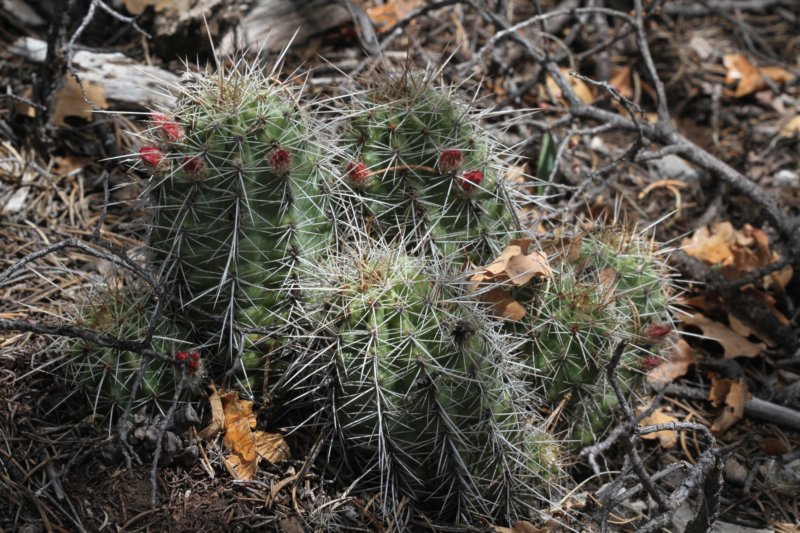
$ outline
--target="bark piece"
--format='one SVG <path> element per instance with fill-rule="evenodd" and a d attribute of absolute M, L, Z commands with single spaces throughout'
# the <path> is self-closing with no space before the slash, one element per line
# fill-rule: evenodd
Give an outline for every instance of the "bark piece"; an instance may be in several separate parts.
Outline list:
<path fill-rule="evenodd" d="M 127 110 L 136 110 L 171 107 L 176 97 L 172 94 L 172 89 L 178 86 L 179 79 L 176 75 L 157 67 L 140 64 L 120 53 L 100 53 L 85 51 L 78 51 L 73 58 L 73 66 L 83 81 L 100 86 L 104 91 L 110 109 Z M 9 52 L 35 63 L 41 63 L 45 60 L 47 44 L 43 41 L 30 37 L 21 37 L 9 47 Z"/>

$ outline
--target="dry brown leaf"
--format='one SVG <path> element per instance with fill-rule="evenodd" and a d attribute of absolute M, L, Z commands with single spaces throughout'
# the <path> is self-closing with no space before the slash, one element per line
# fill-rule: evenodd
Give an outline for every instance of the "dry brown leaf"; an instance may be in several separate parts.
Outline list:
<path fill-rule="evenodd" d="M 712 228 L 704 227 L 700 228 L 689 238 L 685 238 L 682 242 L 682 246 L 685 253 L 712 265 L 727 265 L 733 263 L 733 253 L 730 248 L 731 244 L 735 241 L 735 232 L 731 222 L 720 222 L 713 225 Z"/>
<path fill-rule="evenodd" d="M 668 449 L 672 447 L 677 443 L 678 437 L 678 432 L 673 430 L 664 430 L 642 435 L 642 438 L 651 440 L 658 439 L 663 448 Z M 680 420 L 663 412 L 661 408 L 657 408 L 651 415 L 642 419 L 639 423 L 639 427 L 677 422 Z"/>
<path fill-rule="evenodd" d="M 288 460 L 290 457 L 289 449 L 282 435 L 258 430 L 255 434 L 256 449 L 259 457 L 273 463 L 277 463 Z"/>
<path fill-rule="evenodd" d="M 667 360 L 649 372 L 646 379 L 648 383 L 657 384 L 666 384 L 671 382 L 687 373 L 689 366 L 696 362 L 694 351 L 685 340 L 679 339 L 669 356 Z"/>
<path fill-rule="evenodd" d="M 67 156 L 57 156 L 53 157 L 53 164 L 50 169 L 53 174 L 60 177 L 65 176 L 73 172 L 86 166 L 88 161 L 75 156 L 69 155 Z"/>
<path fill-rule="evenodd" d="M 747 272 L 765 267 L 780 260 L 780 255 L 770 250 L 768 237 L 764 231 L 746 224 L 739 230 L 735 230 L 730 222 L 718 222 L 710 228 L 704 227 L 699 229 L 689 238 L 685 238 L 682 242 L 683 249 L 687 254 L 703 261 L 709 265 L 724 266 L 723 273 L 730 279 L 739 279 Z M 767 288 L 774 287 L 785 288 L 793 276 L 793 269 L 789 265 L 764 277 L 764 283 Z"/>
<path fill-rule="evenodd" d="M 252 411 L 253 402 L 240 399 L 238 392 L 213 389 L 210 399 L 212 411 L 212 423 L 197 435 L 204 441 L 225 429 L 224 442 L 230 453 L 223 461 L 233 478 L 241 480 L 249 480 L 255 477 L 259 460 L 263 458 L 273 463 L 283 461 L 289 458 L 289 450 L 281 435 L 254 430 L 256 426 L 256 417 Z"/>
<path fill-rule="evenodd" d="M 255 416 L 252 412 L 252 402 L 247 400 L 240 400 L 237 391 L 231 391 L 220 395 L 225 416 L 225 426 L 226 430 L 224 441 L 227 447 L 231 452 L 225 459 L 225 463 L 232 475 L 237 479 L 249 480 L 254 478 L 257 467 L 258 457 L 253 430 L 256 424 Z"/>
<path fill-rule="evenodd" d="M 631 66 L 623 66 L 621 67 L 613 68 L 610 83 L 622 96 L 628 99 L 633 99 L 634 94 L 631 77 Z"/>
<path fill-rule="evenodd" d="M 491 281 L 500 282 L 507 281 L 516 286 L 522 286 L 528 283 L 535 277 L 549 277 L 552 273 L 545 255 L 537 251 L 527 253 L 532 241 L 528 239 L 511 240 L 498 258 L 481 272 L 477 273 L 472 281 Z"/>
<path fill-rule="evenodd" d="M 747 383 L 740 378 L 732 379 L 719 379 L 712 374 L 712 384 L 709 394 L 709 399 L 714 407 L 723 407 L 722 411 L 713 422 L 711 427 L 711 431 L 716 434 L 721 434 L 728 430 L 735 423 L 742 418 L 747 400 L 751 397 L 749 393 Z"/>
<path fill-rule="evenodd" d="M 497 259 L 488 266 L 474 274 L 470 279 L 472 283 L 478 286 L 482 285 L 490 287 L 481 289 L 480 298 L 483 302 L 493 305 L 495 315 L 509 320 L 518 321 L 525 317 L 526 312 L 523 306 L 513 298 L 509 292 L 503 288 L 501 284 L 510 284 L 516 286 L 521 286 L 526 284 L 536 277 L 547 277 L 553 274 L 545 255 L 538 251 L 528 251 L 533 241 L 529 239 L 515 239 L 510 242 Z"/>
<path fill-rule="evenodd" d="M 495 287 L 487 291 L 481 293 L 480 297 L 481 301 L 492 305 L 494 309 L 493 313 L 497 316 L 513 321 L 520 321 L 525 317 L 526 313 L 525 308 L 520 303 L 513 299 L 507 291 L 500 287 Z"/>
<path fill-rule="evenodd" d="M 734 96 L 738 98 L 743 97 L 767 88 L 767 84 L 765 78 L 780 84 L 790 82 L 794 77 L 791 72 L 779 67 L 767 67 L 757 68 L 751 64 L 749 60 L 742 54 L 727 54 L 723 56 L 723 64 L 728 70 L 724 80 L 726 84 L 732 84 L 738 81 Z"/>
<path fill-rule="evenodd" d="M 783 137 L 787 137 L 791 138 L 800 133 L 800 113 L 792 117 L 781 127 L 779 131 L 779 135 Z"/>
<path fill-rule="evenodd" d="M 689 314 L 684 312 L 680 312 L 675 315 L 684 325 L 692 325 L 700 328 L 704 336 L 719 343 L 722 347 L 724 352 L 724 357 L 728 359 L 742 356 L 745 357 L 755 357 L 762 353 L 767 347 L 764 343 L 754 343 L 721 323 L 712 320 L 700 313 Z"/>
<path fill-rule="evenodd" d="M 66 126 L 65 117 L 77 117 L 86 120 L 87 122 L 92 120 L 93 111 L 89 104 L 85 101 L 79 85 L 72 76 L 67 76 L 67 80 L 64 85 L 56 94 L 56 101 L 52 119 L 55 124 L 59 126 Z M 84 81 L 83 84 L 87 97 L 97 108 L 106 109 L 108 105 L 106 100 L 105 91 L 103 87 L 95 83 Z"/>
<path fill-rule="evenodd" d="M 561 71 L 564 76 L 569 82 L 574 92 L 583 103 L 590 104 L 594 101 L 594 95 L 592 89 L 583 81 L 574 77 L 569 74 L 570 70 L 567 68 L 561 68 Z M 561 91 L 554 79 L 548 76 L 546 80 L 546 85 L 549 92 L 555 99 L 559 100 L 562 105 L 566 105 Z"/>
<path fill-rule="evenodd" d="M 367 13 L 369 17 L 376 25 L 382 31 L 394 25 L 400 20 L 404 18 L 415 10 L 423 5 L 424 0 L 388 0 L 384 5 L 368 8 Z"/>
<path fill-rule="evenodd" d="M 211 384 L 212 393 L 209 399 L 211 410 L 211 421 L 208 426 L 199 432 L 198 435 L 199 439 L 204 441 L 208 440 L 225 429 L 225 417 L 218 389 Z"/>

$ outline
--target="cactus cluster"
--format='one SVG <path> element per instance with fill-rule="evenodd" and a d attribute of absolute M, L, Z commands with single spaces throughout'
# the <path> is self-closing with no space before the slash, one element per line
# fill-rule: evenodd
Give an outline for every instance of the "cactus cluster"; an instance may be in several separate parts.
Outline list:
<path fill-rule="evenodd" d="M 662 268 L 644 242 L 625 232 L 596 232 L 586 235 L 574 252 L 554 258 L 555 276 L 526 288 L 527 319 L 521 323 L 505 323 L 490 316 L 465 290 L 465 270 L 491 262 L 520 231 L 515 205 L 504 183 L 499 145 L 480 125 L 479 115 L 427 73 L 380 74 L 363 92 L 353 94 L 340 122 L 324 128 L 292 87 L 252 71 L 233 70 L 211 75 L 185 75 L 175 109 L 152 115 L 137 161 L 150 176 L 144 196 L 152 270 L 168 289 L 152 349 L 178 358 L 174 364 L 83 343 L 77 343 L 69 372 L 78 383 L 117 405 L 134 395 L 134 409 L 162 410 L 182 372 L 196 372 L 192 351 L 201 346 L 204 369 L 215 379 L 253 394 L 289 395 L 289 405 L 312 406 L 341 453 L 363 477 L 362 484 L 380 489 L 384 509 L 391 514 L 402 495 L 437 517 L 464 520 L 526 517 L 537 502 L 547 502 L 561 477 L 556 443 L 541 423 L 542 413 L 564 402 L 574 438 L 585 443 L 605 425 L 614 404 L 604 380 L 604 366 L 617 340 L 629 341 L 627 387 L 634 387 L 637 360 L 646 349 L 649 326 L 668 324 Z M 153 299 L 131 301 L 111 295 L 107 304 L 87 308 L 85 325 L 117 338 L 143 337 Z M 193 326 L 178 328 L 173 317 L 189 318 Z M 141 381 L 140 391 L 132 395 L 131 382 Z"/>

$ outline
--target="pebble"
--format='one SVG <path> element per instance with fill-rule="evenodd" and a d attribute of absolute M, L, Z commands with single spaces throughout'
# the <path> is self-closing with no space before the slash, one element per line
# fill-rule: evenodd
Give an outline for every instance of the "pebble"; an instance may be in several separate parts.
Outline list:
<path fill-rule="evenodd" d="M 774 177 L 774 184 L 778 187 L 791 190 L 800 190 L 800 176 L 798 173 L 785 169 L 784 169 L 777 172 Z"/>

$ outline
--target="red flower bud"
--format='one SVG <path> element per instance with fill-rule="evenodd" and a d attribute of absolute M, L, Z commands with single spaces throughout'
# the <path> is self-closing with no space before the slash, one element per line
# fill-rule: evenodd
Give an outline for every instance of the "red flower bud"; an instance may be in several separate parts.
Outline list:
<path fill-rule="evenodd" d="M 184 171 L 192 177 L 198 178 L 205 176 L 206 165 L 204 159 L 200 154 L 195 156 L 184 156 L 182 167 Z"/>
<path fill-rule="evenodd" d="M 291 169 L 292 160 L 292 156 L 290 152 L 282 148 L 275 148 L 269 156 L 269 166 L 276 175 L 283 177 L 288 175 Z"/>
<path fill-rule="evenodd" d="M 462 189 L 466 192 L 470 192 L 480 185 L 484 179 L 484 173 L 479 170 L 471 170 L 462 174 L 459 178 L 459 183 Z"/>
<path fill-rule="evenodd" d="M 445 149 L 440 153 L 437 165 L 442 172 L 449 173 L 459 170 L 464 160 L 463 152 L 458 149 Z"/>
<path fill-rule="evenodd" d="M 180 125 L 165 114 L 157 113 L 153 113 L 151 116 L 151 120 L 154 124 L 159 135 L 162 139 L 170 143 L 178 142 L 182 136 L 182 131 Z"/>
<path fill-rule="evenodd" d="M 350 162 L 347 166 L 347 177 L 356 185 L 363 185 L 367 183 L 372 175 L 365 163 L 362 160 L 357 162 Z"/>
<path fill-rule="evenodd" d="M 661 340 L 671 332 L 672 328 L 666 325 L 654 323 L 650 323 L 647 327 L 646 332 L 647 337 L 654 340 Z"/>
<path fill-rule="evenodd" d="M 657 357 L 653 356 L 647 356 L 640 359 L 640 365 L 644 368 L 656 368 L 662 364 L 663 360 Z"/>
<path fill-rule="evenodd" d="M 146 165 L 150 167 L 155 168 L 160 164 L 163 159 L 163 154 L 160 149 L 154 146 L 142 146 L 140 149 L 139 154 L 142 161 Z"/>

